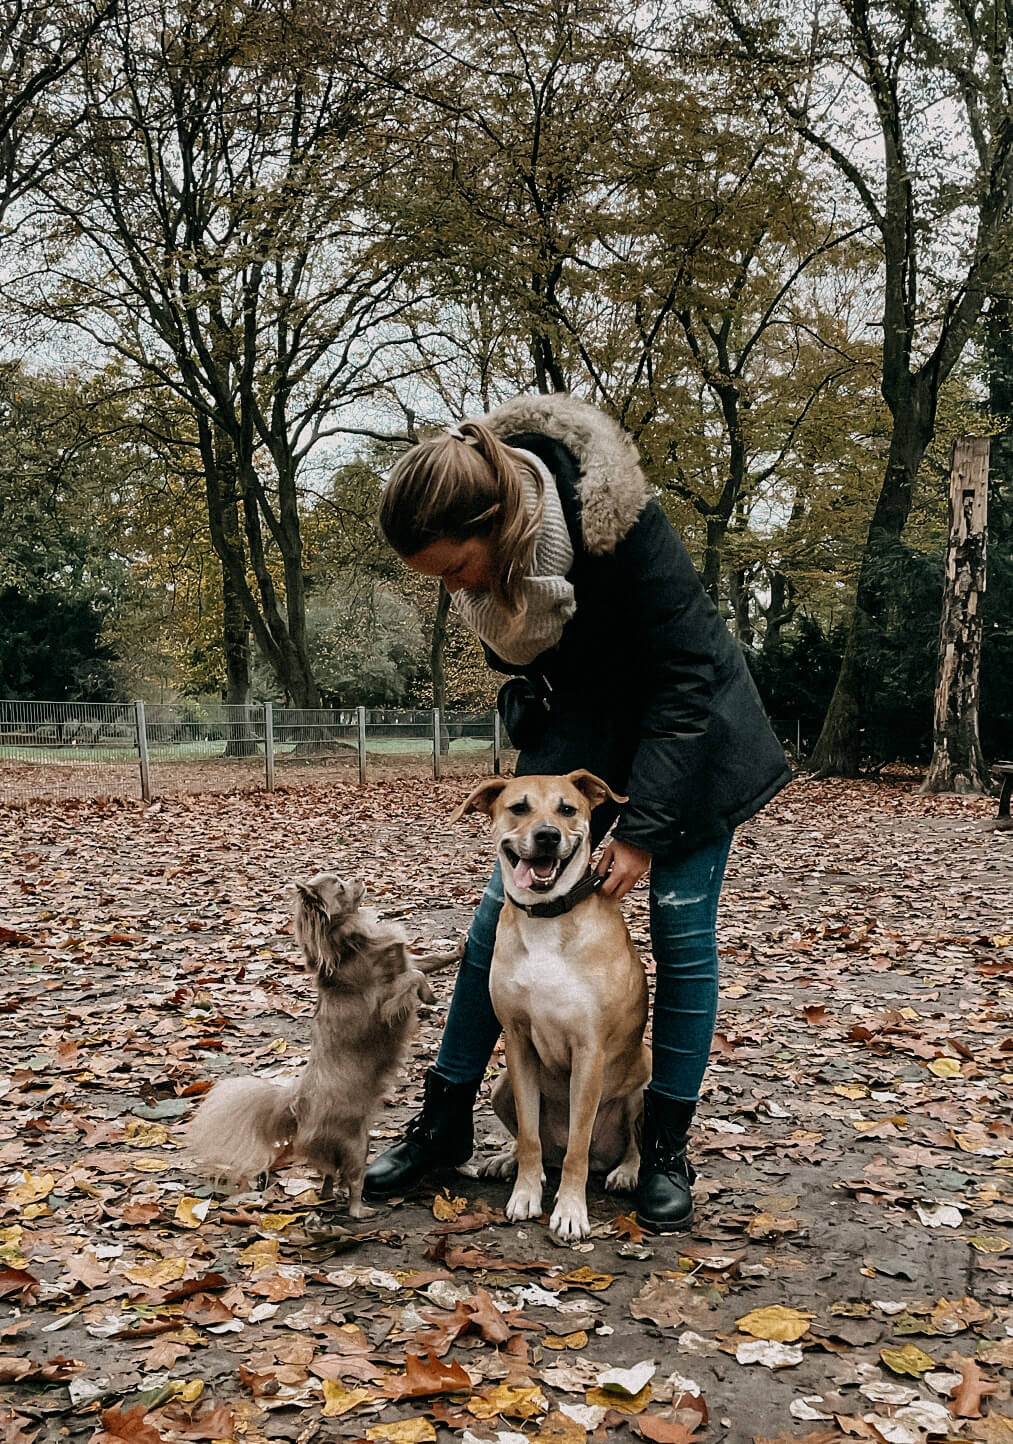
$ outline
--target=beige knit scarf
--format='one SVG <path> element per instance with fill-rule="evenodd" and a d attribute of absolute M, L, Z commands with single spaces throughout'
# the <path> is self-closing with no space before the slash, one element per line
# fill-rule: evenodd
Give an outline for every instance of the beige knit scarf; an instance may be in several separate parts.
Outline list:
<path fill-rule="evenodd" d="M 499 657 L 512 665 L 523 666 L 559 642 L 565 624 L 576 611 L 573 588 L 566 578 L 575 557 L 554 478 L 539 458 L 529 451 L 514 448 L 527 464 L 521 471 L 524 504 L 533 512 L 540 496 L 534 473 L 543 481 L 543 514 L 529 574 L 521 585 L 526 608 L 519 617 L 507 609 L 489 593 L 463 589 L 453 593 L 453 604 L 464 621 Z"/>

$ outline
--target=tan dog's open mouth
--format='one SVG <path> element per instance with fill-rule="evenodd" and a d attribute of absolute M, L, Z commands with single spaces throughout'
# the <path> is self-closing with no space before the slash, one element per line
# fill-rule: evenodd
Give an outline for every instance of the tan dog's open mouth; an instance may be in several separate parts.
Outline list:
<path fill-rule="evenodd" d="M 546 892 L 552 888 L 574 855 L 576 847 L 566 857 L 540 856 L 522 858 L 507 844 L 503 842 L 501 851 L 510 867 L 514 887 L 520 890 L 530 890 L 536 892 Z"/>

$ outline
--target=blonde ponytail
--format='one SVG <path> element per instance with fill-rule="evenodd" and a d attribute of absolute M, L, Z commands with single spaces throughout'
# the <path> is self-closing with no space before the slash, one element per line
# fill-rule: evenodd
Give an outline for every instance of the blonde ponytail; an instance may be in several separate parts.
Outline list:
<path fill-rule="evenodd" d="M 406 561 L 435 541 L 487 537 L 491 538 L 491 594 L 521 621 L 526 607 L 522 585 L 530 569 L 545 507 L 542 476 L 478 421 L 465 421 L 445 433 L 412 446 L 395 464 L 385 487 L 378 520 L 386 540 Z M 521 468 L 535 479 L 538 499 L 532 509 L 525 502 Z"/>

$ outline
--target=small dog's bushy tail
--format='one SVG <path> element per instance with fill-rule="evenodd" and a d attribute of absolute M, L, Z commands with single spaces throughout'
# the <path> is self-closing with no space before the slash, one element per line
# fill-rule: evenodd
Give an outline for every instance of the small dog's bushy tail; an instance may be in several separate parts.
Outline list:
<path fill-rule="evenodd" d="M 207 1094 L 186 1131 L 187 1151 L 204 1174 L 236 1186 L 247 1184 L 269 1169 L 296 1133 L 294 1106 L 297 1085 L 276 1083 L 252 1077 L 219 1079 Z"/>

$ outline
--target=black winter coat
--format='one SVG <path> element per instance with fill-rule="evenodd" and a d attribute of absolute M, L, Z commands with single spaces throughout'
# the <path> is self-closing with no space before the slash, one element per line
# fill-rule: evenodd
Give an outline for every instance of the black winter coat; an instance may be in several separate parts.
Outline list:
<path fill-rule="evenodd" d="M 676 858 L 729 835 L 736 825 L 756 813 L 791 777 L 783 750 L 771 728 L 740 649 L 704 591 L 688 553 L 655 499 L 645 501 L 630 526 L 596 523 L 592 551 L 582 513 L 587 501 L 587 448 L 598 444 L 594 421 L 590 436 L 577 436 L 585 451 L 584 466 L 568 445 L 543 431 L 510 431 L 517 406 L 492 415 L 506 443 L 535 452 L 554 474 L 576 557 L 568 578 L 574 586 L 576 609 L 557 645 L 521 668 L 511 666 L 486 649 L 490 666 L 528 678 L 538 696 L 532 735 L 521 740 L 517 774 L 561 773 L 585 766 L 630 799 L 620 810 L 615 837 L 661 858 Z M 572 432 L 558 422 L 556 410 L 565 403 L 579 421 L 593 409 L 565 398 L 535 398 L 528 403 L 545 408 L 554 430 L 569 438 Z M 501 692 L 501 708 L 510 726 L 509 709 Z M 506 683 L 507 698 L 519 684 Z"/>

